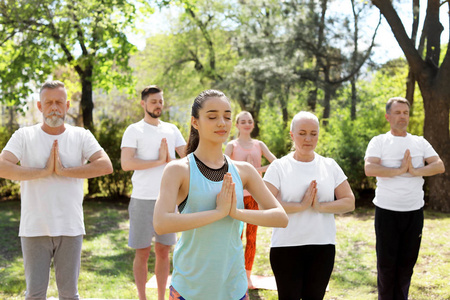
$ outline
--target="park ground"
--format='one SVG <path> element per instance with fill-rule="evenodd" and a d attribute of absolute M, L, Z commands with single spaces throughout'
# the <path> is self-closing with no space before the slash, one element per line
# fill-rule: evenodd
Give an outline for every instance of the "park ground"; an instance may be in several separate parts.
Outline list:
<path fill-rule="evenodd" d="M 133 250 L 127 246 L 128 223 L 127 200 L 118 202 L 104 201 L 92 199 L 84 201 L 86 230 L 87 234 L 84 240 L 82 256 L 82 266 L 79 282 L 80 295 L 84 298 L 111 299 L 136 299 L 137 295 L 132 272 Z M 376 286 L 375 234 L 373 226 L 374 210 L 370 203 L 363 203 L 352 213 L 336 216 L 337 233 L 336 262 L 325 299 L 355 299 L 373 300 L 377 299 Z M 410 299 L 414 300 L 443 299 L 450 299 L 450 238 L 450 214 L 440 213 L 425 209 L 425 223 L 421 250 L 412 280 Z M 23 299 L 25 286 L 19 237 L 17 237 L 20 212 L 20 201 L 2 201 L 0 207 L 0 299 Z M 258 231 L 257 250 L 253 272 L 258 275 L 272 276 L 269 260 L 269 250 L 271 229 L 259 227 Z M 249 299 L 277 299 L 276 291 L 262 290 L 252 290 Z M 58 297 L 53 272 L 51 276 L 48 297 Z M 148 289 L 149 299 L 156 299 L 156 290 Z M 149 262 L 151 271 L 154 265 L 154 257 L 153 252 Z M 149 278 L 154 274 L 150 271 Z"/>

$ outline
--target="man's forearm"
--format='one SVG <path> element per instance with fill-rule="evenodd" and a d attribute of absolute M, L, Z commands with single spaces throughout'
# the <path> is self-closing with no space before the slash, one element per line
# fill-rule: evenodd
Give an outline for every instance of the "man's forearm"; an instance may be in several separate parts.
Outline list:
<path fill-rule="evenodd" d="M 401 169 L 402 168 L 395 168 L 385 167 L 379 164 L 366 164 L 365 168 L 365 172 L 367 176 L 380 177 L 392 177 L 400 175 L 406 172 Z"/>
<path fill-rule="evenodd" d="M 132 158 L 121 162 L 122 168 L 125 171 L 143 170 L 160 166 L 166 163 L 166 160 L 159 160 L 161 159 L 155 160 L 144 160 L 137 158 Z"/>
<path fill-rule="evenodd" d="M 45 168 L 36 168 L 24 167 L 10 162 L 0 161 L 0 177 L 11 180 L 21 181 L 32 180 L 41 178 L 49 176 L 51 172 Z"/>
<path fill-rule="evenodd" d="M 103 159 L 98 159 L 92 162 L 77 167 L 65 168 L 64 167 L 57 171 L 57 175 L 68 177 L 77 178 L 93 178 L 113 173 L 113 169 L 110 161 L 107 157 Z"/>
<path fill-rule="evenodd" d="M 423 167 L 419 168 L 414 168 L 414 170 L 410 170 L 410 173 L 415 176 L 431 176 L 445 172 L 445 168 L 443 162 L 441 161 L 437 161 L 439 162 L 434 162 Z"/>

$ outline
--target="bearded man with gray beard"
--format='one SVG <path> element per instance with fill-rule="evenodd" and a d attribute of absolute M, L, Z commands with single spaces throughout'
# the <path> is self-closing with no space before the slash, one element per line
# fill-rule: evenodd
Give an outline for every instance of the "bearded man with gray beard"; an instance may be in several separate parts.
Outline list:
<path fill-rule="evenodd" d="M 112 173 L 113 169 L 109 158 L 90 131 L 83 128 L 69 125 L 64 122 L 70 103 L 67 99 L 67 93 L 63 83 L 59 81 L 51 81 L 43 84 L 40 91 L 40 99 L 36 105 L 43 115 L 43 123 L 21 128 L 14 133 L 0 155 L 0 177 L 21 181 L 21 215 L 19 233 L 21 240 L 26 282 L 26 290 L 25 299 L 46 299 L 51 262 L 53 261 L 58 289 L 59 299 L 79 299 L 77 283 L 80 269 L 82 241 L 85 233 L 82 203 L 84 198 L 83 187 L 84 179 L 96 177 Z"/>

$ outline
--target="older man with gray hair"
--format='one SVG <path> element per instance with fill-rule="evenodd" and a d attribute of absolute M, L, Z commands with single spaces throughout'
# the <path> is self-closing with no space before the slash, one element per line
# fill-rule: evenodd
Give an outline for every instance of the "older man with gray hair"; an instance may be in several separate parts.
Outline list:
<path fill-rule="evenodd" d="M 51 262 L 53 258 L 57 286 L 60 299 L 79 299 L 77 283 L 80 269 L 82 241 L 85 233 L 82 204 L 84 195 L 83 190 L 84 179 L 105 175 L 113 172 L 111 161 L 89 130 L 69 125 L 64 122 L 70 103 L 67 99 L 67 93 L 63 83 L 59 81 L 51 81 L 43 84 L 37 106 L 43 115 L 44 123 L 21 128 L 14 133 L 0 155 L 0 177 L 21 181 L 21 216 L 19 232 L 22 248 L 26 282 L 26 292 L 25 299 L 46 299 Z"/>

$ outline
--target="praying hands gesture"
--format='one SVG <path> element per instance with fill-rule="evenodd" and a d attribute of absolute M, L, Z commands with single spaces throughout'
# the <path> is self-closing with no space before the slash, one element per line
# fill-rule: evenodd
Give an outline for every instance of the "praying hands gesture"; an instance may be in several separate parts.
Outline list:
<path fill-rule="evenodd" d="M 310 207 L 317 207 L 319 204 L 317 200 L 317 184 L 316 180 L 312 180 L 302 199 L 299 205 L 303 208 L 301 209 L 304 210 Z"/>
<path fill-rule="evenodd" d="M 444 172 L 445 170 L 442 160 L 438 156 L 434 156 L 426 158 L 425 159 L 426 164 L 424 166 L 415 168 L 412 163 L 412 159 L 409 148 L 405 152 L 400 169 L 405 170 L 413 176 L 431 176 L 440 173 Z"/>
<path fill-rule="evenodd" d="M 171 161 L 172 160 L 169 153 L 167 139 L 165 138 L 164 137 L 161 141 L 161 143 L 159 151 L 159 161 L 161 161 L 167 163 Z"/>
<path fill-rule="evenodd" d="M 61 176 L 76 178 L 91 178 L 112 173 L 113 170 L 111 162 L 107 154 L 102 150 L 100 150 L 91 155 L 88 159 L 90 163 L 68 168 L 63 166 L 59 153 L 58 142 L 56 139 L 52 145 L 49 157 L 44 168 L 27 167 L 17 164 L 19 161 L 17 157 L 12 153 L 8 151 L 3 151 L 0 155 L 0 177 L 12 180 L 18 180 L 22 181 L 27 180 L 32 180 L 49 176 L 55 174 Z"/>
<path fill-rule="evenodd" d="M 52 172 L 48 175 L 55 174 L 61 176 L 69 177 L 74 178 L 91 178 L 109 174 L 113 172 L 112 164 L 107 154 L 102 150 L 96 152 L 88 159 L 90 163 L 72 167 L 64 167 L 60 159 L 58 142 L 56 139 L 53 144 L 50 156 L 46 166 L 47 171 Z"/>
<path fill-rule="evenodd" d="M 412 174 L 410 175 L 414 175 L 415 170 L 412 164 L 412 161 L 410 151 L 411 150 L 407 149 L 404 154 L 401 164 L 399 168 L 401 173 L 400 174 L 408 173 L 408 172 Z"/>
<path fill-rule="evenodd" d="M 419 168 L 414 168 L 413 164 L 412 163 L 412 159 L 409 148 L 407 149 L 404 154 L 404 156 L 402 160 L 400 168 L 401 172 L 400 174 L 409 173 L 413 176 L 421 176 L 421 172 L 418 171 Z"/>
<path fill-rule="evenodd" d="M 236 208 L 236 201 L 235 184 L 232 180 L 232 177 L 230 173 L 225 173 L 223 182 L 221 190 L 217 196 L 216 201 L 216 209 L 220 212 L 225 216 L 230 215 L 231 210 Z"/>
<path fill-rule="evenodd" d="M 426 165 L 419 167 L 415 168 L 412 163 L 412 159 L 411 154 L 409 149 L 407 149 L 404 154 L 400 167 L 397 168 L 393 167 L 384 167 L 381 163 L 381 159 L 378 157 L 367 157 L 365 164 L 365 172 L 367 176 L 386 177 L 392 177 L 401 175 L 407 173 L 411 174 L 413 176 L 431 176 L 445 171 L 443 163 L 439 156 L 432 156 L 425 159 Z"/>
<path fill-rule="evenodd" d="M 64 171 L 64 167 L 61 162 L 61 160 L 59 154 L 58 142 L 59 141 L 55 140 L 52 145 L 51 151 L 45 167 L 45 175 L 48 176 L 54 174 L 58 175 L 63 176 Z"/>
<path fill-rule="evenodd" d="M 67 176 L 69 177 L 67 173 L 68 168 L 67 170 L 63 165 L 59 154 L 59 149 L 58 140 L 55 140 L 52 145 L 51 151 L 45 168 L 46 174 L 48 176 L 50 176 L 54 174 L 61 176 Z"/>

